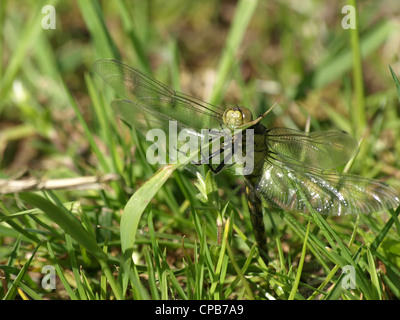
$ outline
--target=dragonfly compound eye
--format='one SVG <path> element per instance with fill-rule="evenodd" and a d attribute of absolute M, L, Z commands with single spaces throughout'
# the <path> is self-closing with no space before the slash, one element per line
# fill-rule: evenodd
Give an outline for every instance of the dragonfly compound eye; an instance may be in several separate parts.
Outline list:
<path fill-rule="evenodd" d="M 231 107 L 226 110 L 223 115 L 223 120 L 226 125 L 231 129 L 237 128 L 238 127 L 251 121 L 252 121 L 252 114 L 250 110 L 244 107 Z"/>

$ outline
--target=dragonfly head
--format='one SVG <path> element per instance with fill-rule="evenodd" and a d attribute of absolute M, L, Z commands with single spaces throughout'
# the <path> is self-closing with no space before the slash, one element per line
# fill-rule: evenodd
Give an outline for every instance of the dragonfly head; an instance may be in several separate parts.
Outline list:
<path fill-rule="evenodd" d="M 223 121 L 228 127 L 228 128 L 232 130 L 240 126 L 252 121 L 253 117 L 251 111 L 248 109 L 244 107 L 231 107 L 226 110 L 225 111 L 223 115 Z"/>

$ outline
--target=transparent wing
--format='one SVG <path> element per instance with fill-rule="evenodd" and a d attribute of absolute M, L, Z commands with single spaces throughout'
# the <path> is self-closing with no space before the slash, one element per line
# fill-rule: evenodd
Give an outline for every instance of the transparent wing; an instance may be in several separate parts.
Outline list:
<path fill-rule="evenodd" d="M 172 131 L 169 129 L 174 129 L 173 124 L 174 120 L 176 123 L 176 127 L 178 132 L 184 129 L 188 132 L 191 130 L 193 136 L 201 137 L 200 133 L 192 129 L 183 123 L 179 122 L 172 118 L 167 115 L 160 113 L 150 108 L 136 104 L 129 100 L 117 100 L 112 102 L 112 108 L 118 115 L 122 120 L 138 130 L 145 136 L 150 129 L 161 129 L 164 133 L 169 133 Z"/>
<path fill-rule="evenodd" d="M 309 213 L 306 203 L 307 202 L 317 211 L 322 214 L 331 215 L 338 215 L 366 213 L 376 212 L 399 206 L 400 202 L 399 194 L 392 188 L 380 181 L 349 174 L 331 172 L 315 169 L 304 170 L 304 167 L 282 161 L 278 155 L 278 159 L 269 159 L 265 163 L 262 175 L 256 186 L 256 192 L 259 197 L 272 206 L 278 207 L 291 212 L 300 212 Z"/>
<path fill-rule="evenodd" d="M 164 119 L 176 120 L 184 126 L 195 130 L 219 128 L 222 123 L 222 114 L 224 110 L 195 98 L 175 91 L 169 88 L 160 82 L 135 69 L 128 66 L 119 61 L 111 59 L 104 59 L 96 62 L 93 69 L 119 94 L 123 97 L 129 99 L 132 103 L 132 110 L 130 123 L 135 123 L 135 118 L 137 115 L 137 110 L 140 109 L 144 112 L 150 112 L 154 115 L 163 115 Z"/>
<path fill-rule="evenodd" d="M 199 132 L 174 119 L 150 109 L 143 108 L 129 100 L 117 100 L 112 102 L 112 107 L 122 120 L 138 130 L 148 141 L 152 141 L 156 143 L 159 151 L 168 154 L 169 158 L 169 162 L 180 159 L 183 162 L 187 154 L 190 155 L 195 153 L 199 156 L 191 160 L 195 162 L 202 161 L 208 161 L 208 153 L 204 154 L 209 148 L 209 143 L 213 143 L 214 139 L 219 146 L 220 137 L 224 136 L 224 132 L 203 130 Z M 134 117 L 131 116 L 134 112 Z"/>
<path fill-rule="evenodd" d="M 274 128 L 267 131 L 267 142 L 271 154 L 279 154 L 280 160 L 286 162 L 292 163 L 300 166 L 324 169 L 331 169 L 346 163 L 352 157 L 357 153 L 357 143 L 350 135 L 343 131 L 331 131 L 308 133 L 296 130 L 284 128 Z"/>

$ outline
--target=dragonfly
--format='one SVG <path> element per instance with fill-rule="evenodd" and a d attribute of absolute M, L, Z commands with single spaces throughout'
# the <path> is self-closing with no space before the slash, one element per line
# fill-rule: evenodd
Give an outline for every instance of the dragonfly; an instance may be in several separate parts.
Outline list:
<path fill-rule="evenodd" d="M 338 172 L 336 168 L 345 164 L 357 154 L 358 144 L 349 134 L 343 131 L 305 132 L 288 128 L 268 128 L 261 123 L 261 116 L 254 120 L 250 110 L 240 106 L 224 108 L 210 104 L 194 97 L 178 92 L 140 71 L 114 59 L 103 59 L 95 62 L 94 71 L 124 99 L 113 101 L 113 109 L 122 116 L 124 121 L 143 132 L 155 127 L 166 129 L 170 121 L 176 121 L 178 129 L 189 129 L 201 136 L 201 129 L 223 127 L 233 130 L 247 125 L 254 133 L 254 169 L 243 176 L 250 216 L 256 242 L 264 255 L 268 253 L 267 240 L 263 217 L 263 206 L 279 208 L 292 213 L 309 213 L 313 211 L 326 215 L 368 214 L 398 207 L 400 203 L 400 196 L 397 191 L 382 181 L 351 174 Z M 224 166 L 223 162 L 213 172 L 219 172 Z"/>

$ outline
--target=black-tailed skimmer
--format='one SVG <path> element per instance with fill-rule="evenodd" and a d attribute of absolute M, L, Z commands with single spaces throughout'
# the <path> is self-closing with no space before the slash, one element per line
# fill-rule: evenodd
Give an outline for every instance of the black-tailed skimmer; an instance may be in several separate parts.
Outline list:
<path fill-rule="evenodd" d="M 119 94 L 127 100 L 117 100 L 112 105 L 125 121 L 142 131 L 155 127 L 168 128 L 168 121 L 176 121 L 178 129 L 191 129 L 198 133 L 203 129 L 227 127 L 231 130 L 249 124 L 254 131 L 254 167 L 252 172 L 244 176 L 251 219 L 257 243 L 263 251 L 267 252 L 266 239 L 262 213 L 263 204 L 281 208 L 286 211 L 308 213 L 310 209 L 326 215 L 365 214 L 398 207 L 400 203 L 400 194 L 383 182 L 350 174 L 336 172 L 334 168 L 344 164 L 356 154 L 357 142 L 344 131 L 332 131 L 308 133 L 286 128 L 274 128 L 268 129 L 258 120 L 253 120 L 250 111 L 243 107 L 232 107 L 225 110 L 190 96 L 175 91 L 145 74 L 116 60 L 105 59 L 95 62 L 95 71 Z M 223 162 L 217 171 L 223 167 Z M 145 122 L 143 115 L 147 115 Z"/>

